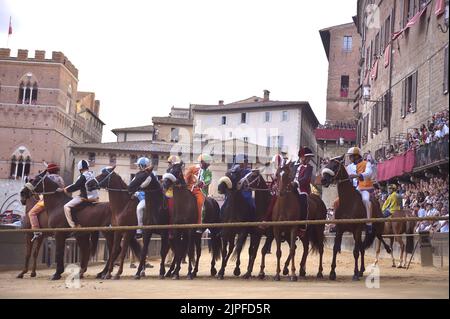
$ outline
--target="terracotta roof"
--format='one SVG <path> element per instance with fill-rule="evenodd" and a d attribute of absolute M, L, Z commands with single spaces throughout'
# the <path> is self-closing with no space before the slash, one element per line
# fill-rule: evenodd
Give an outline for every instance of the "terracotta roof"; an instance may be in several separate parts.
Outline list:
<path fill-rule="evenodd" d="M 154 131 L 154 129 L 153 125 L 149 125 L 145 126 L 132 127 L 124 128 L 118 128 L 111 130 L 113 133 L 120 132 L 149 132 L 149 133 Z"/>
<path fill-rule="evenodd" d="M 75 144 L 70 146 L 74 149 L 79 149 L 100 150 L 123 151 L 132 151 L 149 152 L 153 152 L 170 153 L 175 143 L 171 143 L 156 141 L 129 141 L 127 142 L 117 142 L 101 143 L 97 143 Z M 177 147 L 181 144 L 176 143 Z"/>
<path fill-rule="evenodd" d="M 193 119 L 182 118 L 172 117 L 168 117 L 170 116 L 166 117 L 152 117 L 152 121 L 154 125 L 157 124 L 168 124 L 181 125 L 192 126 L 193 124 Z"/>

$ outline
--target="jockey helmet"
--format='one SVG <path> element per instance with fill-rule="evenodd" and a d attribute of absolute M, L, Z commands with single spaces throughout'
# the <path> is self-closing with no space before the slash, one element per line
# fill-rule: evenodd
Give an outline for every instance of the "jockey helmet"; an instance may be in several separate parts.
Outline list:
<path fill-rule="evenodd" d="M 143 170 L 150 166 L 150 160 L 146 157 L 140 157 L 135 164 L 139 167 L 139 169 Z"/>
<path fill-rule="evenodd" d="M 303 157 L 313 157 L 314 155 L 310 148 L 306 147 L 301 147 L 298 153 L 298 155 L 300 158 Z"/>
<path fill-rule="evenodd" d="M 210 164 L 212 161 L 212 157 L 208 154 L 202 154 L 198 156 L 197 161 L 199 162 L 203 161 L 208 164 Z"/>
<path fill-rule="evenodd" d="M 357 155 L 361 156 L 361 150 L 357 147 L 352 147 L 348 149 L 347 154 L 353 155 Z"/>
<path fill-rule="evenodd" d="M 87 161 L 85 160 L 80 160 L 77 165 L 78 169 L 78 170 L 87 169 L 85 170 L 89 169 L 89 165 Z"/>
<path fill-rule="evenodd" d="M 171 155 L 170 157 L 169 155 L 168 161 L 169 163 L 174 164 L 179 164 L 181 161 L 179 157 L 180 156 L 175 155 Z"/>
<path fill-rule="evenodd" d="M 47 166 L 47 172 L 51 174 L 57 174 L 59 171 L 60 170 L 58 165 L 57 165 L 53 163 L 49 163 Z"/>

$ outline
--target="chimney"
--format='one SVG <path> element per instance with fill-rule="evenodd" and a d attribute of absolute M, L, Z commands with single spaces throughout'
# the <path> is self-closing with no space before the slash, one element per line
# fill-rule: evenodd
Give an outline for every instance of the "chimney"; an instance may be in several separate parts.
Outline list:
<path fill-rule="evenodd" d="M 40 61 L 45 60 L 45 51 L 41 50 L 35 50 L 35 59 Z"/>
<path fill-rule="evenodd" d="M 219 103 L 218 104 L 222 106 L 224 105 L 224 101 L 223 100 L 219 100 Z"/>
<path fill-rule="evenodd" d="M 266 90 L 264 90 L 264 96 L 263 101 L 265 102 L 269 101 L 269 99 L 270 91 Z"/>
<path fill-rule="evenodd" d="M 20 49 L 18 49 L 18 54 L 17 56 L 18 60 L 26 60 L 28 57 L 28 50 Z"/>

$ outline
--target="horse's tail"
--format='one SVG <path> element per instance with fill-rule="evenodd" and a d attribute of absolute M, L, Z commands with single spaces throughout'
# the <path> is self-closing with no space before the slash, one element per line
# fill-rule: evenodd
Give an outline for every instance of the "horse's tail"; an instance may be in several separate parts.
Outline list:
<path fill-rule="evenodd" d="M 412 254 L 414 249 L 414 237 L 410 235 L 414 234 L 415 223 L 411 222 L 407 222 L 406 225 L 406 236 L 407 234 L 406 243 L 406 253 Z"/>
<path fill-rule="evenodd" d="M 99 238 L 99 231 L 95 231 L 90 234 L 90 256 L 91 258 L 94 257 L 97 251 L 98 244 Z"/>
<path fill-rule="evenodd" d="M 308 225 L 308 229 L 307 234 L 308 234 L 308 238 L 311 244 L 311 252 L 316 253 L 323 249 L 326 240 L 324 232 L 325 228 L 325 225 Z M 325 204 L 320 197 L 313 195 L 309 197 L 316 203 L 316 212 L 314 212 L 315 218 L 311 219 L 319 219 L 324 220 L 326 219 L 327 209 Z"/>
<path fill-rule="evenodd" d="M 140 258 L 142 248 L 141 247 L 139 243 L 135 237 L 136 236 L 132 236 L 132 238 L 130 240 L 130 247 L 137 258 Z"/>
<path fill-rule="evenodd" d="M 211 236 L 210 240 L 211 242 L 210 249 L 210 253 L 212 253 L 212 257 L 214 261 L 218 261 L 220 259 L 221 255 L 221 243 L 220 232 L 211 232 Z"/>

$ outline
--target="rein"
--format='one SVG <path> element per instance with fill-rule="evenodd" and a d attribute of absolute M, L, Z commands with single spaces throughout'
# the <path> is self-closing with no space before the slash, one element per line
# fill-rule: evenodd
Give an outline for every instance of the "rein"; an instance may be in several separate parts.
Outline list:
<path fill-rule="evenodd" d="M 100 182 L 98 182 L 97 178 L 94 178 L 94 179 L 99 187 L 102 188 L 102 184 L 107 180 L 107 186 L 103 188 L 108 191 L 123 192 L 128 192 L 128 189 L 119 189 L 111 188 L 109 187 L 110 183 L 111 176 L 114 172 L 113 170 L 111 171 L 107 170 L 106 168 L 106 171 L 108 171 L 108 175 Z"/>
<path fill-rule="evenodd" d="M 52 195 L 57 193 L 57 191 L 45 192 L 45 183 L 42 182 L 47 178 L 47 175 L 44 175 L 39 181 L 36 185 L 33 186 L 33 189 L 30 189 L 33 195 Z M 41 183 L 42 183 L 43 192 L 37 193 L 39 192 L 35 192 L 35 188 Z"/>

